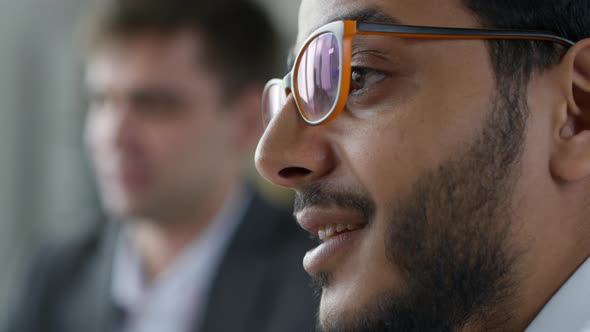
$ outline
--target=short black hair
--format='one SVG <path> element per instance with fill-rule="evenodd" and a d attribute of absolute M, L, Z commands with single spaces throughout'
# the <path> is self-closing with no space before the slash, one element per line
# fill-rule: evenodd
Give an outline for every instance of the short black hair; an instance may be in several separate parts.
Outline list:
<path fill-rule="evenodd" d="M 482 26 L 490 28 L 536 30 L 552 32 L 575 42 L 590 36 L 590 1 L 586 0 L 462 0 L 464 6 L 474 13 Z M 498 80 L 504 80 L 519 77 L 522 83 L 527 83 L 533 72 L 546 69 L 558 63 L 564 51 L 563 47 L 555 43 L 531 41 L 489 41 L 490 55 Z"/>
<path fill-rule="evenodd" d="M 106 41 L 144 33 L 173 34 L 186 29 L 197 31 L 204 44 L 203 53 L 205 64 L 222 78 L 227 98 L 231 98 L 251 83 L 263 84 L 277 73 L 277 50 L 279 42 L 278 37 L 270 20 L 262 8 L 253 2 L 245 0 L 100 0 L 90 17 L 89 34 L 87 39 L 89 52 Z"/>

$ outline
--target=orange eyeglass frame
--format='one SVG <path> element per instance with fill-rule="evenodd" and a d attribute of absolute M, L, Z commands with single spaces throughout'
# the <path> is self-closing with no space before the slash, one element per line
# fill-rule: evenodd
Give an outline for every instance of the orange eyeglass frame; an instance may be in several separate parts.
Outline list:
<path fill-rule="evenodd" d="M 307 124 L 314 126 L 330 122 L 344 109 L 347 102 L 351 81 L 352 40 L 355 35 L 376 35 L 407 38 L 432 39 L 455 39 L 502 40 L 529 40 L 555 42 L 567 48 L 574 46 L 574 42 L 554 34 L 538 31 L 460 28 L 416 26 L 360 22 L 352 20 L 343 20 L 326 24 L 313 32 L 306 40 L 300 49 L 291 72 L 287 74 L 283 80 L 275 79 L 269 81 L 264 91 L 263 98 L 267 98 L 268 90 L 273 85 L 282 84 L 287 96 L 292 90 L 300 115 Z M 299 91 L 297 75 L 304 54 L 307 48 L 317 37 L 328 33 L 334 34 L 338 42 L 340 66 L 340 74 L 336 100 L 324 117 L 318 120 L 311 121 L 304 108 L 298 92 Z"/>

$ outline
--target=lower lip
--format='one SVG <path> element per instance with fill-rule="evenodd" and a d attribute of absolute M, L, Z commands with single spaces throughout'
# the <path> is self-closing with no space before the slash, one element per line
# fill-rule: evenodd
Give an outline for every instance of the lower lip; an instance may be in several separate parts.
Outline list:
<path fill-rule="evenodd" d="M 348 254 L 358 242 L 362 233 L 362 229 L 352 231 L 339 234 L 307 252 L 303 260 L 303 265 L 305 270 L 312 275 L 324 270 L 326 266 L 337 263 L 338 260 L 343 258 L 343 256 L 348 256 Z"/>

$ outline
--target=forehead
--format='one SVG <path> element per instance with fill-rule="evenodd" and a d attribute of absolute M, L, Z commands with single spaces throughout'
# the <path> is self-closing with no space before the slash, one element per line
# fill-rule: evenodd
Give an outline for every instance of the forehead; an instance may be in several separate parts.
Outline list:
<path fill-rule="evenodd" d="M 189 63 L 191 64 L 195 63 L 201 52 L 202 47 L 199 35 L 190 31 L 182 31 L 173 33 L 160 33 L 146 32 L 115 37 L 97 46 L 93 55 L 108 55 L 122 61 L 131 58 L 145 58 L 156 62 L 165 60 L 164 64 L 172 64 L 176 62 L 183 64 Z"/>
<path fill-rule="evenodd" d="M 324 24 L 341 19 L 353 19 L 369 21 L 382 21 L 384 17 L 392 18 L 394 22 L 401 24 L 452 27 L 476 27 L 477 23 L 473 14 L 463 7 L 460 0 L 331 0 L 303 0 L 300 8 L 299 19 L 299 30 L 296 49 L 301 45 L 309 34 Z"/>
<path fill-rule="evenodd" d="M 96 47 L 90 55 L 87 62 L 87 77 L 90 82 L 104 82 L 108 81 L 127 82 L 139 82 L 148 80 L 183 79 L 197 75 L 203 75 L 204 70 L 200 64 L 201 60 L 202 47 L 197 34 L 188 31 L 184 31 L 175 34 L 165 35 L 150 33 L 139 34 L 110 40 Z"/>

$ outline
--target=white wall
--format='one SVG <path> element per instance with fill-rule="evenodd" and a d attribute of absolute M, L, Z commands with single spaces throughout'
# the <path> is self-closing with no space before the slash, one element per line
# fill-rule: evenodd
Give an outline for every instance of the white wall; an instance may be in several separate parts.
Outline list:
<path fill-rule="evenodd" d="M 257 2 L 261 4 L 266 8 L 267 8 L 272 17 L 276 27 L 288 42 L 294 42 L 296 31 L 300 1 L 296 0 L 257 0 Z"/>
<path fill-rule="evenodd" d="M 0 222 L 0 310 L 8 298 L 9 290 L 16 288 L 16 277 L 26 263 L 26 259 L 38 245 L 51 234 L 83 227 L 84 214 L 92 210 L 95 202 L 85 165 L 79 137 L 82 114 L 82 100 L 80 92 L 80 63 L 73 46 L 73 27 L 83 2 L 75 0 L 23 0 L 15 1 L 3 0 L 0 5 Z"/>

